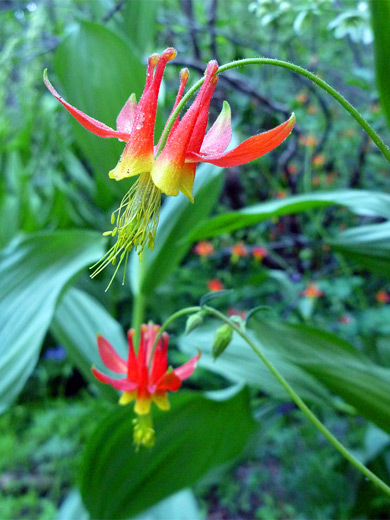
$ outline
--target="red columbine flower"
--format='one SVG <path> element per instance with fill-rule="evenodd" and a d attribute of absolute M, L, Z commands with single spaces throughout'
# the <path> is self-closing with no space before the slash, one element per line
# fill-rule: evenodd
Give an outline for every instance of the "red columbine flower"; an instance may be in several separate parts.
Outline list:
<path fill-rule="evenodd" d="M 324 295 L 323 291 L 320 290 L 317 285 L 313 283 L 309 283 L 305 289 L 306 290 L 302 291 L 302 295 L 309 298 L 318 298 L 323 296 Z"/>
<path fill-rule="evenodd" d="M 249 254 L 243 243 L 239 243 L 235 244 L 231 249 L 232 254 L 231 257 L 231 262 L 234 264 L 238 262 L 240 257 L 245 257 Z"/>
<path fill-rule="evenodd" d="M 385 291 L 381 290 L 376 293 L 376 299 L 378 303 L 387 303 L 389 300 L 389 296 Z"/>
<path fill-rule="evenodd" d="M 112 346 L 103 336 L 99 335 L 97 340 L 100 357 L 107 368 L 118 374 L 127 374 L 124 378 L 116 379 L 106 375 L 93 367 L 92 371 L 94 375 L 100 382 L 108 384 L 118 390 L 124 391 L 118 403 L 125 405 L 134 400 L 135 404 L 134 410 L 138 417 L 135 421 L 134 434 L 134 441 L 136 445 L 153 446 L 154 442 L 154 433 L 152 420 L 150 412 L 152 400 L 161 410 L 169 410 L 169 403 L 167 395 L 167 391 L 176 391 L 180 388 L 182 381 L 191 376 L 195 369 L 201 353 L 177 369 L 168 368 L 167 353 L 169 338 L 168 334 L 164 332 L 153 350 L 153 345 L 161 326 L 151 324 L 147 325 L 143 324 L 141 328 L 141 334 L 138 352 L 136 355 L 132 341 L 136 331 L 132 328 L 128 333 L 129 354 L 127 362 L 116 352 Z"/>
<path fill-rule="evenodd" d="M 267 249 L 263 247 L 257 246 L 256 245 L 253 249 L 252 253 L 255 260 L 260 261 L 262 261 L 267 255 Z"/>
<path fill-rule="evenodd" d="M 155 54 L 149 57 L 145 89 L 137 106 L 134 94 L 128 100 L 117 118 L 117 131 L 86 115 L 65 101 L 55 90 L 45 74 L 44 81 L 49 90 L 84 127 L 101 137 L 115 137 L 127 143 L 118 164 L 109 174 L 112 179 L 119 180 L 136 175 L 140 175 L 137 181 L 123 199 L 119 209 L 112 215 L 113 230 L 104 234 L 117 235 L 117 242 L 102 260 L 94 275 L 110 263 L 117 264 L 117 270 L 134 245 L 140 254 L 146 245 L 153 249 L 161 201 L 161 193 L 172 196 L 177 196 L 180 191 L 193 202 L 192 190 L 197 163 L 205 162 L 224 167 L 236 166 L 247 163 L 263 155 L 277 147 L 289 134 L 294 126 L 295 118 L 294 113 L 289 120 L 270 131 L 251 137 L 229 152 L 225 151 L 230 142 L 232 136 L 230 109 L 228 103 L 224 102 L 222 112 L 206 134 L 209 105 L 216 86 L 218 65 L 216 61 L 209 62 L 205 74 L 205 80 L 192 104 L 181 119 L 177 118 L 171 129 L 166 143 L 161 153 L 157 156 L 158 146 L 154 147 L 154 129 L 159 89 L 166 64 L 176 56 L 176 49 L 168 48 L 159 56 Z M 174 108 L 181 100 L 188 77 L 188 69 L 183 69 L 180 74 L 180 84 Z"/>
<path fill-rule="evenodd" d="M 195 254 L 196 254 L 200 256 L 207 256 L 211 255 L 214 251 L 213 245 L 208 241 L 200 241 L 195 245 L 194 250 Z"/>
<path fill-rule="evenodd" d="M 207 282 L 207 286 L 210 291 L 213 292 L 221 291 L 225 289 L 224 285 L 222 283 L 219 279 L 212 279 Z"/>

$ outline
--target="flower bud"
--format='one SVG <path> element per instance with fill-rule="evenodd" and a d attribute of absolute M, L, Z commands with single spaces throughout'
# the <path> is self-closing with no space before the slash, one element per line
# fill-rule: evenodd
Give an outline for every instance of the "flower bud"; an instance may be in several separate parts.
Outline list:
<path fill-rule="evenodd" d="M 200 311 L 188 317 L 186 324 L 185 333 L 186 335 L 193 331 L 195 329 L 203 324 L 205 313 L 204 311 Z"/>
<path fill-rule="evenodd" d="M 214 339 L 211 352 L 214 359 L 220 356 L 228 346 L 232 339 L 233 333 L 233 329 L 229 325 L 225 324 L 217 329 Z"/>

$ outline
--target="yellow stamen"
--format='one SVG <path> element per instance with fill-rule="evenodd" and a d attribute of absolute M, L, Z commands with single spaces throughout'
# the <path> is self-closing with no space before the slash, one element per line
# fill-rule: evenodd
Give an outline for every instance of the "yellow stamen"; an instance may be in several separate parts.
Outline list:
<path fill-rule="evenodd" d="M 159 219 L 159 214 L 161 203 L 161 192 L 155 185 L 148 173 L 142 173 L 122 200 L 120 207 L 112 214 L 111 223 L 116 224 L 113 230 L 102 234 L 105 235 L 117 236 L 117 242 L 106 254 L 99 262 L 91 267 L 95 269 L 91 275 L 92 279 L 111 263 L 116 266 L 114 274 L 107 289 L 111 284 L 123 260 L 127 263 L 128 255 L 134 246 L 140 258 L 145 247 L 153 249 L 155 237 Z"/>

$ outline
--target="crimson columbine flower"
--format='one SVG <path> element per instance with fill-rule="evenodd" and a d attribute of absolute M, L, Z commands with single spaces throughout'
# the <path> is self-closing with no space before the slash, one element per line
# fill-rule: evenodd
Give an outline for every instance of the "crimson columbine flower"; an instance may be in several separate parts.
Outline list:
<path fill-rule="evenodd" d="M 207 286 L 210 291 L 212 292 L 216 292 L 224 290 L 225 288 L 221 281 L 218 279 L 212 279 L 207 282 Z"/>
<path fill-rule="evenodd" d="M 123 199 L 119 208 L 112 217 L 113 230 L 104 234 L 117 236 L 117 242 L 100 262 L 94 276 L 110 263 L 120 265 L 134 246 L 140 255 L 145 247 L 153 248 L 158 221 L 162 193 L 175 197 L 180 191 L 193 202 L 193 185 L 196 167 L 200 161 L 223 167 L 242 165 L 256 159 L 277 147 L 289 134 L 294 126 L 295 118 L 294 113 L 288 121 L 269 131 L 251 137 L 232 150 L 225 152 L 232 137 L 230 107 L 225 101 L 220 115 L 207 133 L 209 105 L 218 80 L 218 65 L 216 61 L 210 61 L 206 69 L 204 82 L 192 104 L 182 118 L 175 120 L 163 150 L 157 155 L 158 146 L 154 146 L 154 128 L 159 90 L 166 64 L 176 56 L 176 49 L 168 48 L 159 57 L 156 53 L 149 57 L 144 91 L 137 106 L 134 94 L 130 97 L 117 117 L 117 130 L 113 129 L 88 116 L 65 101 L 56 91 L 44 73 L 44 81 L 49 90 L 86 129 L 103 138 L 117 138 L 127 143 L 118 164 L 109 174 L 112 179 L 119 180 L 139 174 L 138 179 Z M 189 74 L 187 68 L 180 72 L 180 84 L 173 110 L 181 100 Z"/>
<path fill-rule="evenodd" d="M 308 283 L 307 287 L 305 289 L 301 294 L 306 297 L 315 299 L 324 296 L 323 290 L 322 292 L 315 283 Z"/>
<path fill-rule="evenodd" d="M 137 355 L 134 350 L 133 339 L 135 333 L 134 329 L 129 330 L 128 335 L 129 350 L 127 362 L 115 351 L 113 347 L 103 336 L 99 335 L 97 340 L 100 357 L 107 368 L 118 374 L 125 374 L 124 378 L 118 379 L 108 376 L 93 367 L 92 372 L 99 381 L 110 385 L 123 393 L 119 401 L 120 404 L 125 405 L 135 400 L 134 412 L 139 416 L 135 421 L 134 432 L 134 441 L 136 445 L 153 446 L 154 442 L 154 433 L 152 420 L 150 412 L 153 401 L 161 410 L 169 410 L 169 403 L 167 395 L 167 391 L 176 391 L 180 388 L 182 381 L 191 376 L 195 369 L 201 353 L 177 369 L 168 368 L 167 353 L 169 338 L 168 334 L 164 332 L 153 350 L 153 345 L 161 326 L 150 324 L 141 326 L 141 335 Z"/>
<path fill-rule="evenodd" d="M 200 241 L 195 245 L 194 249 L 194 253 L 202 257 L 205 257 L 210 255 L 214 252 L 214 248 L 211 242 L 207 241 Z"/>

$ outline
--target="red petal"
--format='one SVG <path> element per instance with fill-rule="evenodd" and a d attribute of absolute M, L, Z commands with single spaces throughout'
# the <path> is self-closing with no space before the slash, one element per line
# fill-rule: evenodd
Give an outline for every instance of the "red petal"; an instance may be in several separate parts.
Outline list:
<path fill-rule="evenodd" d="M 176 49 L 169 48 L 164 51 L 160 57 L 154 54 L 149 57 L 145 87 L 138 104 L 133 123 L 131 135 L 117 165 L 108 175 L 118 181 L 124 178 L 151 171 L 154 161 L 153 151 L 154 149 L 154 131 L 156 114 L 157 108 L 158 96 L 164 70 L 168 62 L 176 56 Z"/>
<path fill-rule="evenodd" d="M 156 385 L 157 391 L 176 391 L 180 388 L 181 384 L 181 379 L 173 372 L 169 372 L 162 376 Z"/>
<path fill-rule="evenodd" d="M 44 75 L 44 81 L 46 86 L 51 93 L 68 111 L 77 120 L 88 130 L 101 137 L 108 138 L 117 138 L 127 142 L 130 136 L 128 133 L 116 131 L 106 125 L 87 115 L 71 105 L 62 98 L 54 88 L 48 79 L 46 69 Z"/>
<path fill-rule="evenodd" d="M 197 356 L 196 356 L 180 367 L 177 368 L 173 371 L 180 379 L 182 381 L 190 377 L 194 371 L 196 367 L 198 361 L 201 355 L 201 354 L 200 350 Z"/>
<path fill-rule="evenodd" d="M 166 372 L 168 367 L 167 352 L 168 347 L 169 337 L 167 333 L 163 333 L 162 338 L 158 342 L 154 353 L 152 365 L 149 380 L 151 384 L 155 384 Z"/>
<path fill-rule="evenodd" d="M 99 334 L 97 338 L 97 342 L 100 356 L 105 366 L 111 370 L 116 373 L 123 374 L 127 372 L 127 365 L 124 359 L 119 356 L 112 346 L 104 337 Z"/>
<path fill-rule="evenodd" d="M 132 382 L 127 379 L 115 379 L 108 376 L 104 374 L 98 370 L 94 367 L 92 367 L 92 372 L 95 377 L 101 382 L 110 385 L 116 389 L 122 391 L 132 391 L 136 389 L 138 385 L 136 382 Z"/>
<path fill-rule="evenodd" d="M 166 145 L 156 160 L 150 173 L 153 181 L 160 190 L 167 195 L 174 196 L 178 194 L 181 182 L 182 167 L 185 161 L 187 148 L 194 133 L 194 142 L 199 138 L 199 144 L 197 148 L 191 147 L 195 150 L 199 150 L 204 137 L 205 127 L 204 122 L 196 128 L 198 117 L 202 108 L 203 100 L 207 101 L 208 93 L 214 90 L 218 78 L 214 75 L 218 69 L 218 65 L 216 61 L 210 61 L 207 66 L 206 73 L 206 78 L 195 99 L 179 123 L 174 130 L 170 132 Z M 207 124 L 207 114 L 205 123 Z"/>
<path fill-rule="evenodd" d="M 223 108 L 213 125 L 207 133 L 203 141 L 200 152 L 202 154 L 219 154 L 225 151 L 230 142 L 232 137 L 231 118 L 231 113 L 229 104 L 224 100 Z"/>
<path fill-rule="evenodd" d="M 134 381 L 139 381 L 138 369 L 138 365 L 133 343 L 133 338 L 135 334 L 135 329 L 129 330 L 127 335 L 129 348 L 127 368 L 128 372 L 128 379 Z"/>
<path fill-rule="evenodd" d="M 188 153 L 186 162 L 204 162 L 213 164 L 217 166 L 226 167 L 236 166 L 247 163 L 267 153 L 280 145 L 283 141 L 291 132 L 295 122 L 295 116 L 293 113 L 289 120 L 275 128 L 269 131 L 259 134 L 248 139 L 232 150 L 225 153 L 206 156 L 194 153 Z"/>
<path fill-rule="evenodd" d="M 117 131 L 125 132 L 130 135 L 135 117 L 137 105 L 135 94 L 132 94 L 126 102 L 118 116 L 116 121 Z"/>

